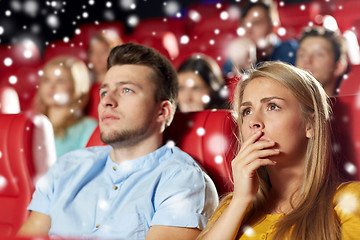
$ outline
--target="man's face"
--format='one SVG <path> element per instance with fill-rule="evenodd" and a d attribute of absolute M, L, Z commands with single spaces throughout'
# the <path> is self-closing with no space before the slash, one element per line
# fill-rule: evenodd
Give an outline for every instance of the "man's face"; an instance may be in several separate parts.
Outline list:
<path fill-rule="evenodd" d="M 150 67 L 138 65 L 115 65 L 109 69 L 106 74 L 105 79 L 99 91 L 100 97 L 100 102 L 98 107 L 99 115 L 99 124 L 102 141 L 110 145 L 125 146 L 129 146 L 134 145 L 148 138 L 156 129 L 156 120 L 161 104 L 155 102 L 154 91 L 155 93 L 155 83 L 150 79 L 155 73 Z"/>
<path fill-rule="evenodd" d="M 301 43 L 297 52 L 296 61 L 296 66 L 312 73 L 313 76 L 322 84 L 325 89 L 330 85 L 332 85 L 336 79 L 337 76 L 335 76 L 336 63 L 334 59 L 334 55 L 331 44 L 329 41 L 322 37 L 315 36 L 311 36 L 305 38 Z"/>
<path fill-rule="evenodd" d="M 266 48 L 267 44 L 267 37 L 272 31 L 271 23 L 269 18 L 268 17 L 265 9 L 261 7 L 254 7 L 249 10 L 249 11 L 246 16 L 242 19 L 242 25 L 245 29 L 246 31 L 245 36 L 249 37 L 256 44 L 258 48 L 262 49 Z"/>

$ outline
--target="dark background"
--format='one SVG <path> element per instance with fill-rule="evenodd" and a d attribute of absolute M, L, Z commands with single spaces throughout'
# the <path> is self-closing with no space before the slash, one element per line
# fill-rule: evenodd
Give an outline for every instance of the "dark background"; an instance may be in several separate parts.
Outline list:
<path fill-rule="evenodd" d="M 229 1 L 213 0 L 117 0 L 0 0 L 0 44 L 13 44 L 23 40 L 25 38 L 31 38 L 39 47 L 41 52 L 50 41 L 63 39 L 66 37 L 71 38 L 77 26 L 84 23 L 99 21 L 121 21 L 125 24 L 127 33 L 131 33 L 133 27 L 127 24 L 129 16 L 137 16 L 139 20 L 146 18 L 161 16 L 168 17 L 176 17 L 175 14 L 180 13 L 183 18 L 186 13 L 186 6 L 192 3 L 198 3 L 200 2 L 207 3 L 228 2 L 240 4 L 247 0 L 233 0 Z M 59 25 L 51 25 L 46 21 L 52 16 L 57 19 Z M 170 15 L 167 10 L 172 8 L 177 4 L 177 10 Z M 130 6 L 131 3 L 135 3 L 136 7 L 132 9 L 123 6 Z M 298 2 L 302 0 L 291 0 L 286 2 Z"/>

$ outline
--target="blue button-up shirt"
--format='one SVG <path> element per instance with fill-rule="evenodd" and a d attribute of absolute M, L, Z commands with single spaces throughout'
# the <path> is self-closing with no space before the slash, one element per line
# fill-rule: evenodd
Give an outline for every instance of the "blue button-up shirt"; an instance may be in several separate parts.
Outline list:
<path fill-rule="evenodd" d="M 144 239 L 150 227 L 154 225 L 159 225 L 194 228 L 203 229 L 218 203 L 218 198 L 214 184 L 211 180 L 200 168 L 191 157 L 176 147 L 172 148 L 164 146 L 149 154 L 120 164 L 113 162 L 109 156 L 111 147 L 106 146 L 78 150 L 70 153 L 59 159 L 44 177 L 39 181 L 28 209 L 46 214 L 51 217 L 51 228 L 49 233 L 50 237 L 69 237 L 115 239 Z"/>

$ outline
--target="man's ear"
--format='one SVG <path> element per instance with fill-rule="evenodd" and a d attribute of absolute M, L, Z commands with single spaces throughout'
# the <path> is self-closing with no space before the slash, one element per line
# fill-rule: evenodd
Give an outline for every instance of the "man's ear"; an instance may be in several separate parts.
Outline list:
<path fill-rule="evenodd" d="M 170 101 L 166 100 L 164 100 L 163 102 L 162 100 L 160 107 L 157 119 L 158 122 L 162 122 L 165 123 L 171 118 L 172 114 L 172 105 Z"/>
<path fill-rule="evenodd" d="M 345 73 L 348 65 L 346 61 L 342 60 L 338 60 L 335 65 L 334 75 L 337 79 L 339 77 Z"/>

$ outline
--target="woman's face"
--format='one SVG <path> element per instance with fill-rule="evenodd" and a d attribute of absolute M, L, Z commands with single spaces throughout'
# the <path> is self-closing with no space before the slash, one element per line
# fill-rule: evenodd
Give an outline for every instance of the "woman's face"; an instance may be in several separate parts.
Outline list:
<path fill-rule="evenodd" d="M 57 65 L 55 66 L 50 66 L 44 69 L 44 74 L 40 81 L 39 90 L 40 97 L 46 106 L 50 107 L 55 106 L 62 106 L 67 105 L 71 102 L 74 91 L 74 87 L 72 77 L 70 72 L 65 68 Z"/>
<path fill-rule="evenodd" d="M 271 78 L 259 77 L 254 79 L 245 87 L 242 101 L 240 107 L 239 117 L 243 118 L 241 130 L 244 140 L 248 139 L 252 135 L 257 131 L 260 130 L 264 133 L 258 141 L 267 139 L 275 142 L 275 148 L 280 149 L 280 154 L 273 158 L 279 163 L 301 163 L 305 156 L 308 139 L 311 133 L 308 124 L 304 123 L 302 115 L 301 106 L 299 102 L 288 88 Z M 281 159 L 286 159 L 291 161 L 284 161 Z"/>
<path fill-rule="evenodd" d="M 179 86 L 178 105 L 181 112 L 187 112 L 200 111 L 204 110 L 210 101 L 210 90 L 206 83 L 203 80 L 200 75 L 196 74 L 193 72 L 182 72 L 178 74 L 179 82 Z"/>
<path fill-rule="evenodd" d="M 88 57 L 89 61 L 92 65 L 93 69 L 97 74 L 102 73 L 106 73 L 107 69 L 107 59 L 111 49 L 110 48 L 105 42 L 99 40 L 95 40 L 91 42 L 90 47 L 89 55 Z"/>

